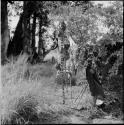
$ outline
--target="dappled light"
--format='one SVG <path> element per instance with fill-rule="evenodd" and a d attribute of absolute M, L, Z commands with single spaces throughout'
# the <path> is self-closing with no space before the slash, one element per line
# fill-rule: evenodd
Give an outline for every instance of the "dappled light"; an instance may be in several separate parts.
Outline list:
<path fill-rule="evenodd" d="M 0 118 L 1 116 L 0 124 L 4 125 L 7 124 L 96 124 L 107 123 L 109 124 L 124 123 L 123 114 L 124 113 L 123 106 L 123 29 L 123 1 L 2 1 L 1 2 L 1 75 L 0 98 Z"/>

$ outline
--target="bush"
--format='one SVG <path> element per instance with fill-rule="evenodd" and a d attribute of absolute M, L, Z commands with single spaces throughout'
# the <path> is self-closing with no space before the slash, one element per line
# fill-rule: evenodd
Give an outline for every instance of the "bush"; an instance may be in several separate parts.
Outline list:
<path fill-rule="evenodd" d="M 2 120 L 2 124 L 24 124 L 33 123 L 38 121 L 37 112 L 36 108 L 38 104 L 38 102 L 31 94 L 29 95 L 26 96 L 26 95 L 17 99 L 15 104 L 12 106 L 14 106 L 14 110 L 12 110 L 12 112 L 6 116 L 6 117 L 5 119 L 5 114 Z"/>

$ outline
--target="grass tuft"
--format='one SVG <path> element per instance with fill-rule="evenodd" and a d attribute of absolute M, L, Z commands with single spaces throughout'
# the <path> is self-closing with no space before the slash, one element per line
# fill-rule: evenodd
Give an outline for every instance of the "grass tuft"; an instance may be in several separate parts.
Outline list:
<path fill-rule="evenodd" d="M 73 102 L 80 93 L 82 89 L 86 85 L 78 86 L 72 86 L 72 89 L 69 85 L 65 89 L 66 101 L 65 99 L 66 104 L 64 106 L 62 103 L 63 98 L 62 95 L 62 90 L 61 86 L 56 84 L 55 82 L 55 78 L 56 72 L 54 65 L 46 63 L 47 64 L 40 64 L 33 65 L 33 66 L 27 63 L 27 55 L 23 55 L 18 58 L 19 59 L 13 60 L 9 63 L 3 66 L 1 70 L 2 74 L 1 73 L 2 79 L 2 94 L 0 95 L 1 103 L 0 101 L 0 106 L 1 124 L 37 124 L 42 124 L 51 123 L 55 124 L 64 123 L 68 123 L 68 115 L 72 114 L 73 113 L 70 107 L 74 107 L 75 104 Z M 89 108 L 90 110 L 91 104 L 91 97 L 89 93 L 89 90 L 87 89 L 84 94 L 80 99 L 79 97 L 80 103 L 79 101 L 79 106 L 83 106 Z M 57 90 L 56 86 L 58 86 Z M 67 116 L 66 118 L 63 116 Z M 72 93 L 72 98 L 71 96 Z M 78 102 L 76 104 L 77 105 Z"/>

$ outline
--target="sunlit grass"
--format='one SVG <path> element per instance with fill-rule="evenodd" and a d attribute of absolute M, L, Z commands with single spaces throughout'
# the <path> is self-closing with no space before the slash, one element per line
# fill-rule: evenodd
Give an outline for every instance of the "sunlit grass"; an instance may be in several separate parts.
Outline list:
<path fill-rule="evenodd" d="M 39 123 L 65 123 L 65 122 L 62 116 L 72 114 L 71 107 L 74 107 L 78 104 L 74 104 L 75 99 L 81 94 L 82 86 L 65 87 L 65 105 L 62 104 L 63 97 L 62 94 L 62 89 L 60 84 L 60 86 L 55 83 L 55 79 L 56 71 L 54 65 L 48 64 L 43 64 L 31 65 L 26 63 L 27 57 L 28 56 L 24 55 L 18 58 L 17 61 L 12 61 L 6 65 L 2 66 L 1 72 L 2 80 L 2 91 L 0 107 L 0 111 L 2 120 L 1 119 L 2 124 L 18 124 Z M 88 90 L 87 88 L 86 90 L 82 96 L 83 97 L 79 97 L 80 101 L 78 107 L 82 106 L 90 108 L 91 106 L 91 101 L 92 99 Z"/>

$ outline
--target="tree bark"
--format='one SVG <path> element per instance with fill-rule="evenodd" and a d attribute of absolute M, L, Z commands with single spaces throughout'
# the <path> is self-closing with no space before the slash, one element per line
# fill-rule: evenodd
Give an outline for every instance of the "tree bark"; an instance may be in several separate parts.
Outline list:
<path fill-rule="evenodd" d="M 43 60 L 44 55 L 43 57 L 44 54 L 44 50 L 45 52 L 44 47 L 44 46 L 42 38 L 42 19 L 40 17 L 39 22 L 39 38 L 38 49 L 38 53 Z"/>
<path fill-rule="evenodd" d="M 29 48 L 28 46 L 29 49 L 28 50 L 30 56 L 32 52 L 31 46 L 32 42 L 32 33 L 31 28 L 32 28 L 31 24 L 30 20 L 31 22 L 31 17 L 30 15 L 28 22 L 29 35 L 30 38 L 29 43 Z"/>
<path fill-rule="evenodd" d="M 28 21 L 30 17 L 30 15 L 28 13 L 28 6 L 27 8 L 28 1 L 24 1 L 24 6 L 23 4 L 24 9 L 23 7 L 24 12 L 23 10 L 24 16 L 22 26 L 24 34 L 23 43 L 23 49 L 25 53 L 29 53 L 28 52 L 30 41 L 29 30 L 28 25 L 29 21 Z"/>
<path fill-rule="evenodd" d="M 22 28 L 23 20 L 23 13 L 20 17 L 19 21 L 16 28 L 12 41 L 9 42 L 8 50 L 7 54 L 8 53 L 7 55 L 8 57 L 12 55 L 15 56 L 19 55 L 23 49 L 23 41 L 24 33 L 23 32 L 24 28 L 23 30 L 24 25 Z"/>
<path fill-rule="evenodd" d="M 6 61 L 7 57 L 7 50 L 10 37 L 10 35 L 8 27 L 8 20 L 7 5 L 7 1 L 3 1 L 3 0 L 1 2 L 1 62 L 3 65 Z"/>
<path fill-rule="evenodd" d="M 29 22 L 30 14 L 28 14 L 27 1 L 24 1 L 23 10 L 23 12 L 20 16 L 20 18 L 16 27 L 14 35 L 12 40 L 9 44 L 8 49 L 8 57 L 12 55 L 13 56 L 18 56 L 21 52 L 25 52 L 28 53 L 29 46 L 30 42 L 29 27 L 28 26 Z"/>
<path fill-rule="evenodd" d="M 33 19 L 32 32 L 32 42 L 31 46 L 34 54 L 35 50 L 36 52 L 35 47 L 35 37 L 36 25 L 36 14 L 34 13 Z"/>

